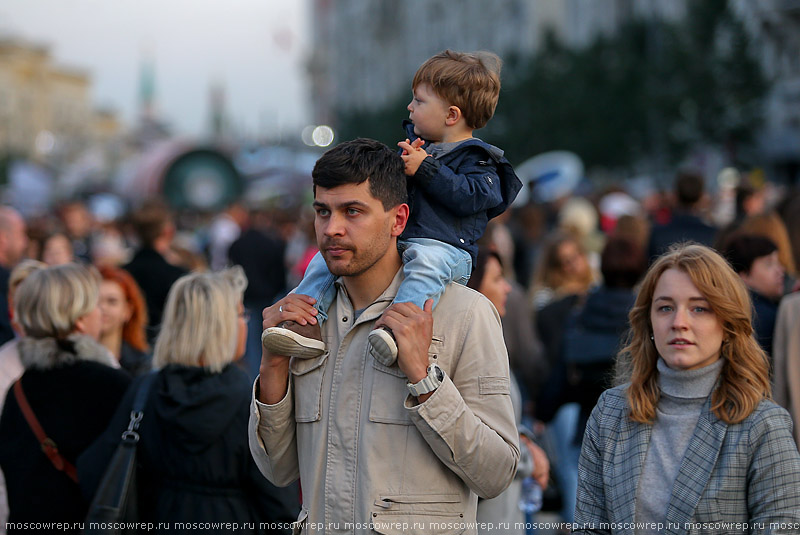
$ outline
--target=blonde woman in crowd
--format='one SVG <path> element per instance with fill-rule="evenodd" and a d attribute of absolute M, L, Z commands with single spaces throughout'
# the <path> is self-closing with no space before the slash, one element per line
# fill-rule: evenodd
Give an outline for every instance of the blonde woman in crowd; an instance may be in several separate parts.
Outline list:
<path fill-rule="evenodd" d="M 101 323 L 98 303 L 100 277 L 96 271 L 73 263 L 34 270 L 19 286 L 15 295 L 14 319 L 24 333 L 18 344 L 19 356 L 25 372 L 8 392 L 0 421 L 0 466 L 5 476 L 10 511 L 9 522 L 63 522 L 68 526 L 67 533 L 78 533 L 77 523 L 84 521 L 89 503 L 81 496 L 74 467 L 78 455 L 101 434 L 106 427 L 130 380 L 127 374 L 111 367 L 112 358 L 106 349 L 97 342 Z M 24 414 L 26 404 L 49 440 L 41 442 L 32 429 L 30 414 Z"/>
<path fill-rule="evenodd" d="M 260 522 L 291 522 L 296 516 L 296 510 L 290 511 L 278 497 L 278 492 L 260 473 L 249 451 L 247 430 L 252 383 L 236 363 L 244 354 L 248 325 L 241 300 L 248 280 L 239 266 L 219 273 L 194 273 L 178 278 L 169 292 L 163 314 L 163 324 L 154 348 L 154 365 L 159 373 L 150 388 L 143 412 L 137 456 L 139 520 L 145 522 L 170 522 L 223 523 L 218 530 L 210 529 L 207 533 L 227 533 L 224 523 L 252 523 L 257 529 L 243 529 L 242 533 L 256 533 Z M 92 496 L 128 422 L 134 397 L 144 377 L 134 380 L 106 431 L 82 456 L 78 465 L 82 489 L 88 498 Z"/>
<path fill-rule="evenodd" d="M 575 521 L 578 525 L 577 533 L 626 533 L 630 534 L 688 533 L 687 523 L 739 522 L 747 525 L 746 533 L 790 533 L 772 528 L 771 523 L 800 524 L 800 456 L 791 434 L 791 421 L 787 412 L 771 401 L 767 358 L 753 336 L 748 290 L 728 264 L 714 249 L 694 244 L 679 244 L 657 259 L 648 272 L 630 314 L 631 332 L 628 345 L 620 352 L 620 376 L 627 382 L 603 393 L 588 422 L 581 452 Z"/>
<path fill-rule="evenodd" d="M 15 338 L 0 346 L 0 414 L 1 414 L 6 395 L 10 386 L 22 375 L 24 369 L 21 363 L 17 346 L 19 338 Z M 15 294 L 18 287 L 30 273 L 47 266 L 43 263 L 33 260 L 24 260 L 12 270 L 9 278 L 8 297 L 8 303 L 9 311 L 13 311 Z M 8 518 L 8 506 L 6 493 L 5 478 L 0 470 L 0 534 L 5 533 L 5 524 Z M 12 312 L 11 325 L 17 336 L 23 336 L 21 325 L 14 321 Z"/>

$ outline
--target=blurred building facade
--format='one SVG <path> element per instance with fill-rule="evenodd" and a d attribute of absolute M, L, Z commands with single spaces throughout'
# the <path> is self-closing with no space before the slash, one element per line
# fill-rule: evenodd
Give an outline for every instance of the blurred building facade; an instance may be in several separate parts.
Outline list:
<path fill-rule="evenodd" d="M 97 112 L 92 108 L 90 99 L 91 79 L 87 72 L 79 69 L 57 65 L 54 61 L 47 46 L 33 43 L 15 37 L 1 36 L 0 41 L 0 154 L 14 155 L 37 159 L 57 158 L 69 160 L 83 151 L 93 142 L 111 139 L 119 134 L 121 127 L 114 114 L 108 111 Z"/>
<path fill-rule="evenodd" d="M 575 47 L 587 46 L 598 35 L 611 33 L 633 16 L 677 19 L 685 13 L 685 0 L 494 0 L 490 3 L 480 0 L 463 0 L 457 3 L 446 0 L 408 0 L 404 2 L 372 2 L 364 0 L 314 0 L 312 10 L 313 50 L 308 66 L 315 122 L 335 125 L 336 112 L 366 110 L 382 106 L 405 93 L 410 94 L 410 83 L 415 71 L 424 60 L 443 49 L 466 50 L 486 49 L 507 58 L 514 54 L 522 56 L 532 55 L 543 42 L 547 32 L 552 31 L 562 42 Z"/>

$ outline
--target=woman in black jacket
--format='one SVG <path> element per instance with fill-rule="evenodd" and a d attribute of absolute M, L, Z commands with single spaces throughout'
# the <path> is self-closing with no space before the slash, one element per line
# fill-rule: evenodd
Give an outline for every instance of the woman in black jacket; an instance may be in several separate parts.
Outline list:
<path fill-rule="evenodd" d="M 0 421 L 0 465 L 5 475 L 10 509 L 9 532 L 14 532 L 16 523 L 49 522 L 67 523 L 66 532 L 78 533 L 75 523 L 84 521 L 88 506 L 69 467 L 74 465 L 79 454 L 104 431 L 130 381 L 127 373 L 111 367 L 112 358 L 109 352 L 96 341 L 100 330 L 100 313 L 98 302 L 100 276 L 95 270 L 72 264 L 42 268 L 30 274 L 15 293 L 15 319 L 26 333 L 17 346 L 25 372 L 18 382 L 21 386 L 24 401 L 21 405 L 13 384 L 7 395 Z M 54 462 L 45 453 L 21 408 L 27 403 L 45 435 L 54 442 L 61 457 Z"/>
<path fill-rule="evenodd" d="M 140 429 L 138 486 L 140 522 L 169 523 L 174 532 L 176 522 L 190 523 L 207 533 L 228 533 L 232 528 L 222 526 L 214 530 L 214 523 L 236 522 L 237 531 L 247 533 L 272 532 L 260 528 L 259 523 L 292 522 L 297 514 L 259 472 L 249 452 L 247 432 L 251 385 L 245 373 L 234 362 L 244 354 L 247 328 L 241 299 L 247 280 L 239 267 L 219 273 L 197 273 L 184 276 L 174 284 L 167 299 L 161 331 L 155 345 L 154 364 L 159 370 L 148 396 Z M 94 493 L 104 470 L 126 427 L 136 391 L 141 381 L 140 377 L 133 382 L 106 432 L 81 458 L 78 466 L 82 487 L 88 497 Z"/>

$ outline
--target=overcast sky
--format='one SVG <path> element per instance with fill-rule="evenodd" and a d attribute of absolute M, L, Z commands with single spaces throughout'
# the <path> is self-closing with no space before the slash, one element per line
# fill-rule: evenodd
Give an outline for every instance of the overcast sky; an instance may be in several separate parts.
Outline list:
<path fill-rule="evenodd" d="M 278 128 L 299 130 L 308 120 L 306 101 L 307 96 L 304 63 L 308 55 L 309 37 L 308 0 L 1 0 L 0 5 L 0 33 L 11 34 L 36 43 L 48 44 L 57 63 L 88 71 L 91 75 L 93 105 L 117 110 L 124 121 L 130 124 L 137 115 L 141 64 L 148 55 L 154 60 L 157 110 L 182 134 L 199 135 L 207 132 L 209 123 L 208 98 L 210 84 L 217 80 L 225 85 L 227 110 L 233 123 L 249 133 L 264 133 Z"/>

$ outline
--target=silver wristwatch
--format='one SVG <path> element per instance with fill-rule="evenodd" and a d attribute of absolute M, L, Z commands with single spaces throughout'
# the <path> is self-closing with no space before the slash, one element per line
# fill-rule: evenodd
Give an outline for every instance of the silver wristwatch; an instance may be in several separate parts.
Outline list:
<path fill-rule="evenodd" d="M 427 369 L 427 376 L 415 384 L 408 382 L 407 386 L 411 395 L 415 397 L 432 392 L 438 388 L 444 380 L 444 371 L 436 364 L 431 364 Z"/>

